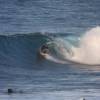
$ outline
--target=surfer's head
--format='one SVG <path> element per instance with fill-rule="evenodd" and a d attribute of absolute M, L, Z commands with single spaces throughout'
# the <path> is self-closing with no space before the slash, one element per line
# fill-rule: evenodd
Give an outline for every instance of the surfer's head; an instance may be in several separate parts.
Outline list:
<path fill-rule="evenodd" d="M 45 54 L 49 53 L 49 49 L 47 45 L 43 45 L 41 48 L 41 52 Z"/>

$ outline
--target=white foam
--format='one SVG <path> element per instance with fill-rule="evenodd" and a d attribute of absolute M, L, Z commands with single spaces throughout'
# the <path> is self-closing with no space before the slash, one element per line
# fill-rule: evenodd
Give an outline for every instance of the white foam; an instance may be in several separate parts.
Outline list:
<path fill-rule="evenodd" d="M 45 57 L 47 59 L 50 61 L 52 61 L 56 63 L 66 64 L 68 62 L 60 60 L 56 58 L 55 58 L 52 56 L 48 54 L 46 54 Z"/>
<path fill-rule="evenodd" d="M 92 64 L 90 65 L 95 64 L 100 64 L 100 27 L 97 27 L 93 28 L 85 33 L 81 39 L 80 42 L 79 47 L 76 47 L 72 48 L 72 50 L 74 54 L 74 56 L 72 57 L 67 57 L 66 55 L 66 58 L 73 61 L 87 64 Z"/>
<path fill-rule="evenodd" d="M 47 59 L 51 61 L 53 61 L 57 63 L 69 63 L 66 61 L 70 61 L 69 60 L 73 62 L 85 64 L 94 65 L 99 65 L 100 63 L 100 27 L 98 26 L 96 27 L 91 29 L 85 32 L 83 36 L 80 38 L 77 39 L 80 40 L 76 42 L 80 42 L 78 44 L 78 46 L 75 46 L 71 44 L 67 41 L 61 38 L 55 38 L 54 41 L 50 42 L 51 45 L 53 43 L 54 44 L 54 48 L 56 51 L 58 55 L 58 57 L 59 55 L 61 59 L 58 59 L 52 56 L 54 55 L 50 54 L 52 55 L 47 55 L 46 58 Z"/>

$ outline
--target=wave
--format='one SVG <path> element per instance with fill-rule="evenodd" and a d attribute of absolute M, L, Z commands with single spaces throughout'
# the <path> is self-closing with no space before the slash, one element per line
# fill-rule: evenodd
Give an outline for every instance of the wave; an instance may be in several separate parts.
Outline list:
<path fill-rule="evenodd" d="M 20 34 L 15 35 L 11 35 L 5 36 L 1 35 L 0 38 L 0 65 L 3 66 L 10 66 L 15 67 L 20 66 L 25 68 L 25 66 L 29 68 L 31 64 L 31 66 L 38 66 L 39 63 L 37 62 L 41 61 L 44 63 L 45 60 L 41 60 L 41 58 L 39 54 L 39 50 L 41 46 L 45 44 L 48 45 L 49 53 L 44 57 L 48 60 L 46 61 L 51 61 L 57 63 L 63 64 L 76 63 L 92 65 L 99 65 L 100 63 L 100 54 L 99 56 L 100 47 L 99 42 L 100 44 L 100 27 L 96 27 L 89 30 L 83 34 L 77 35 L 78 34 L 56 33 L 57 34 L 49 33 L 44 33 L 46 34 L 40 33 L 23 34 L 19 35 Z"/>
<path fill-rule="evenodd" d="M 19 67 L 17 66 L 24 67 L 24 69 L 26 65 L 26 69 L 28 65 L 29 67 L 27 68 L 30 68 L 30 66 L 36 66 L 37 62 L 37 55 L 38 49 L 42 44 L 47 42 L 49 39 L 50 38 L 46 35 L 45 35 L 38 33 L 33 33 L 35 34 L 31 34 L 25 35 L 27 34 L 17 35 L 19 34 L 15 35 L 3 36 L 4 35 L 0 36 L 0 67 L 5 66 L 7 66 L 11 68 L 12 65 L 13 69 L 15 67 Z"/>
<path fill-rule="evenodd" d="M 53 40 L 48 43 L 49 51 L 51 52 L 45 57 L 48 59 L 54 61 L 58 61 L 60 63 L 67 63 L 69 61 L 76 63 L 91 65 L 100 65 L 100 54 L 99 56 L 100 48 L 100 44 L 99 46 L 100 40 L 100 28 L 99 26 L 94 28 L 93 28 L 87 31 L 83 34 L 79 36 L 76 35 L 76 36 L 71 35 L 70 37 L 70 35 L 65 37 L 66 36 L 62 37 L 57 37 L 53 38 Z M 48 57 L 48 56 L 52 56 L 53 57 Z M 57 60 L 54 60 L 55 59 Z"/>

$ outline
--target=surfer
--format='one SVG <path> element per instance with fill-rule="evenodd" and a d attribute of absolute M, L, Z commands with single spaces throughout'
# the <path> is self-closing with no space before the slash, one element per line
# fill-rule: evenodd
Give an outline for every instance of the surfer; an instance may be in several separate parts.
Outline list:
<path fill-rule="evenodd" d="M 45 44 L 41 46 L 38 53 L 38 57 L 37 55 L 39 61 L 43 60 L 47 55 L 48 53 L 49 55 L 49 49 L 47 45 Z"/>
<path fill-rule="evenodd" d="M 13 89 L 9 88 L 8 87 L 7 93 L 9 94 L 14 93 Z"/>
<path fill-rule="evenodd" d="M 40 52 L 46 54 L 50 53 L 49 52 L 49 49 L 47 45 L 42 45 L 41 49 L 40 47 Z"/>

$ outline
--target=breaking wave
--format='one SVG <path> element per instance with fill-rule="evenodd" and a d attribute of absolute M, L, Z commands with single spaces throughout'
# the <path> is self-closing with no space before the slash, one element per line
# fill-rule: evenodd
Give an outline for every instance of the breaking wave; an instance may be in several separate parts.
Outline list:
<path fill-rule="evenodd" d="M 49 48 L 50 53 L 48 54 L 46 58 L 50 60 L 55 61 L 59 63 L 67 63 L 67 61 L 71 61 L 77 63 L 92 65 L 99 65 L 100 63 L 100 54 L 99 56 L 100 50 L 100 27 L 97 27 L 93 28 L 87 31 L 83 34 L 81 36 L 71 35 L 64 37 L 66 36 L 62 37 L 60 36 L 61 37 L 56 37 L 52 39 L 53 40 L 47 43 L 47 44 Z M 57 60 L 54 60 L 55 59 Z"/>
<path fill-rule="evenodd" d="M 60 33 L 54 34 L 48 33 L 44 34 L 40 33 L 34 33 L 26 35 L 27 34 L 17 35 L 0 36 L 0 65 L 5 66 L 5 65 L 12 66 L 19 66 L 23 67 L 32 65 L 37 66 L 37 60 L 39 52 L 40 47 L 45 44 L 48 45 L 49 53 L 44 57 L 47 59 L 54 62 L 63 64 L 74 63 L 78 63 L 92 65 L 99 65 L 100 63 L 100 54 L 99 56 L 100 48 L 100 27 L 96 27 L 87 31 L 83 34 L 79 35 L 75 34 L 64 34 Z"/>

